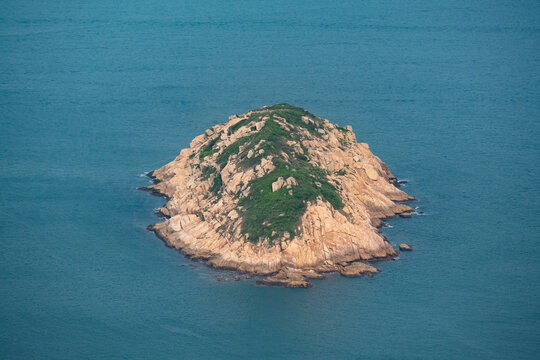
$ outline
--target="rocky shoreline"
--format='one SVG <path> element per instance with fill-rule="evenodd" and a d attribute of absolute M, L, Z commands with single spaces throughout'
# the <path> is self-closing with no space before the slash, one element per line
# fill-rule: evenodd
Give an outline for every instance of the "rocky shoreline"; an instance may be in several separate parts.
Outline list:
<path fill-rule="evenodd" d="M 260 285 L 294 287 L 311 287 L 309 279 L 324 278 L 324 273 L 337 272 L 349 277 L 372 276 L 380 271 L 363 262 L 395 258 L 400 253 L 390 245 L 379 229 L 384 224 L 382 220 L 395 216 L 409 217 L 414 210 L 403 203 L 414 199 L 399 189 L 400 182 L 382 161 L 372 154 L 367 144 L 358 144 L 351 127 L 342 128 L 297 108 L 284 104 L 279 104 L 230 117 L 228 123 L 215 126 L 193 140 L 189 148 L 183 150 L 175 160 L 161 168 L 147 174 L 155 183 L 143 189 L 154 195 L 164 196 L 168 202 L 155 213 L 166 221 L 148 226 L 168 247 L 176 249 L 188 258 L 215 268 L 268 277 L 255 282 Z M 283 219 L 284 213 L 272 218 L 271 211 L 282 201 L 288 201 L 303 190 L 308 193 L 319 191 L 308 200 L 302 200 L 303 211 L 299 211 L 298 220 Z M 269 221 L 263 220 L 255 225 L 270 229 L 254 240 L 250 236 L 259 229 L 249 230 L 250 212 L 268 206 Z M 274 125 L 286 142 L 277 137 L 278 146 L 268 147 L 274 133 L 262 134 Z M 302 177 L 304 169 L 300 166 L 310 166 L 311 172 L 321 168 L 324 176 L 317 178 L 312 174 Z M 265 196 L 263 201 L 250 208 L 249 200 L 255 198 L 253 188 Z M 294 228 L 275 225 L 283 220 L 294 221 Z M 338 201 L 333 196 L 333 188 L 339 196 Z M 264 179 L 268 185 L 257 187 Z"/>

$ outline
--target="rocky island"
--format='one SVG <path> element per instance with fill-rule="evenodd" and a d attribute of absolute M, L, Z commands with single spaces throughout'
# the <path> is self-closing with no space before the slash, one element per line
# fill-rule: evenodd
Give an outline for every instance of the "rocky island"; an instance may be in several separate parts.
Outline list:
<path fill-rule="evenodd" d="M 149 226 L 165 243 L 195 261 L 204 261 L 208 266 L 268 277 L 259 279 L 258 284 L 292 287 L 310 287 L 309 278 L 324 278 L 323 272 L 339 272 L 345 276 L 371 276 L 379 270 L 361 261 L 393 258 L 399 254 L 379 231 L 383 219 L 398 215 L 408 216 L 414 209 L 402 203 L 414 199 L 399 189 L 399 184 L 384 162 L 372 154 L 367 144 L 357 142 L 351 126 L 340 127 L 303 109 L 286 104 L 277 104 L 230 117 L 227 123 L 216 125 L 199 136 L 170 163 L 148 174 L 155 183 L 144 189 L 167 197 L 167 202 L 159 211 L 166 221 Z"/>

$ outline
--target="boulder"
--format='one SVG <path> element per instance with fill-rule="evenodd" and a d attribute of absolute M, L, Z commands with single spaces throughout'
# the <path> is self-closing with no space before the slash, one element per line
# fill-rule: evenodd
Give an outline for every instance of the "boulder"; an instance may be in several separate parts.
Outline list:
<path fill-rule="evenodd" d="M 401 244 L 399 244 L 399 249 L 402 251 L 412 251 L 413 249 L 413 247 L 407 244 L 403 243 Z"/>
<path fill-rule="evenodd" d="M 278 286 L 290 288 L 307 288 L 313 286 L 310 282 L 306 280 L 302 273 L 299 272 L 282 270 L 277 274 L 273 276 L 268 277 L 264 279 L 260 279 L 255 282 L 259 285 L 274 286 Z"/>
<path fill-rule="evenodd" d="M 342 268 L 341 272 L 340 270 L 341 275 L 348 277 L 360 277 L 366 275 L 371 275 L 375 273 L 379 273 L 381 271 L 373 267 L 361 262 L 355 262 Z"/>
<path fill-rule="evenodd" d="M 272 192 L 276 192 L 277 191 L 282 187 L 285 185 L 285 181 L 284 181 L 283 177 L 279 177 L 276 181 L 272 183 Z"/>

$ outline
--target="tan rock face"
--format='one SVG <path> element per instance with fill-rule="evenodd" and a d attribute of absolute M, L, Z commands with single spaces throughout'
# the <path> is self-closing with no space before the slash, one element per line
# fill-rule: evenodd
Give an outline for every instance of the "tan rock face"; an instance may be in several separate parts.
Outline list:
<path fill-rule="evenodd" d="M 264 108 L 243 115 L 230 117 L 228 123 L 215 126 L 193 140 L 189 149 L 184 149 L 172 162 L 153 172 L 152 176 L 160 182 L 148 188 L 168 196 L 168 201 L 160 211 L 169 218 L 150 227 L 166 244 L 197 260 L 205 260 L 208 266 L 256 274 L 277 274 L 262 284 L 305 287 L 307 274 L 318 274 L 322 272 L 339 271 L 346 276 L 356 273 L 373 273 L 366 264 L 358 263 L 344 267 L 339 263 L 360 260 L 369 260 L 396 256 L 397 252 L 378 231 L 382 219 L 397 215 L 409 216 L 412 209 L 400 202 L 414 199 L 393 185 L 394 176 L 380 159 L 372 154 L 367 144 L 358 144 L 351 127 L 341 128 L 323 119 L 305 116 L 296 124 L 289 122 L 286 117 L 272 117 L 272 111 Z M 280 241 L 248 242 L 244 227 L 243 209 L 238 204 L 240 198 L 248 196 L 251 192 L 250 181 L 276 171 L 275 160 L 290 158 L 291 154 L 267 154 L 263 140 L 248 150 L 242 148 L 222 162 L 222 154 L 239 139 L 261 131 L 267 121 L 274 121 L 282 128 L 302 135 L 302 139 L 287 140 L 298 156 L 305 156 L 309 163 L 324 170 L 328 180 L 338 191 L 344 207 L 337 209 L 320 197 L 307 203 L 305 210 L 298 220 L 293 239 L 287 231 L 283 233 Z M 299 185 L 296 176 L 279 177 L 269 185 L 269 191 L 276 192 L 285 187 L 291 196 Z M 264 114 L 264 118 L 249 122 L 251 114 Z M 319 126 L 312 132 L 300 127 Z"/>
<path fill-rule="evenodd" d="M 351 264 L 344 267 L 340 272 L 343 276 L 352 277 L 360 277 L 365 275 L 370 276 L 381 271 L 371 266 L 364 263 L 358 262 L 356 262 Z"/>
<path fill-rule="evenodd" d="M 282 178 L 284 177 L 280 177 L 273 183 L 272 184 L 272 192 L 276 192 L 284 186 L 286 186 L 289 190 L 293 186 L 298 185 L 297 181 L 293 177 L 289 177 L 286 179 Z"/>
<path fill-rule="evenodd" d="M 403 243 L 402 243 L 400 244 L 399 245 L 399 249 L 402 251 L 412 251 L 413 249 L 413 247 L 407 244 Z"/>

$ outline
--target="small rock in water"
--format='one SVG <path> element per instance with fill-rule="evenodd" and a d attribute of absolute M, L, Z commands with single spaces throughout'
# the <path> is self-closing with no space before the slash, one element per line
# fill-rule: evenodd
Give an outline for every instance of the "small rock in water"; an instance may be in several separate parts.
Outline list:
<path fill-rule="evenodd" d="M 402 251 L 412 251 L 413 249 L 413 247 L 407 244 L 403 243 L 399 245 L 399 249 Z"/>
<path fill-rule="evenodd" d="M 278 274 L 262 279 L 256 281 L 256 284 L 260 285 L 271 286 L 280 286 L 290 288 L 307 288 L 313 286 L 304 276 L 301 271 L 296 271 L 289 269 L 286 270 L 281 270 Z"/>

